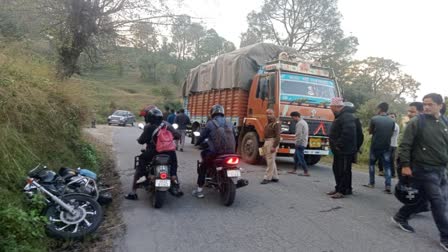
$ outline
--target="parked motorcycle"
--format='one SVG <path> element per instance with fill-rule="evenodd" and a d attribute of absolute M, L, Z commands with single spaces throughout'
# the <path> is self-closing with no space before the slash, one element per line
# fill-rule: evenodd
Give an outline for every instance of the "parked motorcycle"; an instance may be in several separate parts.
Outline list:
<path fill-rule="evenodd" d="M 157 154 L 150 163 L 146 165 L 146 170 L 147 176 L 140 178 L 137 182 L 137 186 L 140 188 L 145 188 L 148 192 L 152 193 L 152 204 L 154 208 L 161 208 L 165 200 L 167 191 L 171 189 L 174 185 L 171 180 L 170 173 L 170 157 L 165 154 Z M 136 170 L 139 165 L 139 156 L 135 156 L 134 163 L 134 167 Z M 137 125 L 141 130 L 145 126 L 141 123 Z M 142 149 L 141 151 L 142 153 L 146 150 Z"/>
<path fill-rule="evenodd" d="M 206 184 L 205 186 L 214 188 L 218 190 L 220 194 L 222 203 L 226 206 L 230 206 L 233 204 L 236 194 L 236 189 L 246 186 L 249 184 L 248 180 L 241 178 L 241 168 L 238 167 L 240 159 L 240 156 L 236 154 L 224 154 L 216 157 L 213 162 L 212 166 L 206 168 Z M 201 142 L 200 148 L 203 149 L 207 148 L 208 138 L 202 144 Z M 200 137 L 200 132 L 192 132 L 196 137 Z M 198 159 L 197 164 L 198 170 L 202 163 Z"/>
<path fill-rule="evenodd" d="M 101 206 L 94 198 L 89 195 L 78 193 L 70 193 L 64 194 L 60 192 L 63 187 L 63 182 L 59 176 L 54 172 L 48 169 L 44 166 L 38 165 L 28 173 L 27 183 L 24 189 L 24 193 L 30 198 L 39 193 L 44 194 L 47 205 L 41 213 L 49 219 L 46 225 L 46 230 L 49 236 L 61 239 L 81 239 L 87 235 L 95 232 L 100 225 L 103 219 L 103 212 Z"/>

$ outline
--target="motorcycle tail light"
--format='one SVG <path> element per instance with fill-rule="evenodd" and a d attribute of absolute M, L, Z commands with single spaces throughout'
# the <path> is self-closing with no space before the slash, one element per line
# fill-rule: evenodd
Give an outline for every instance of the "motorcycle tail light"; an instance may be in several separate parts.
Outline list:
<path fill-rule="evenodd" d="M 160 173 L 160 178 L 162 179 L 166 179 L 167 177 L 167 173 Z"/>
<path fill-rule="evenodd" d="M 237 157 L 231 157 L 233 158 L 229 158 L 226 160 L 226 164 L 233 165 L 237 165 L 239 162 L 239 158 Z"/>

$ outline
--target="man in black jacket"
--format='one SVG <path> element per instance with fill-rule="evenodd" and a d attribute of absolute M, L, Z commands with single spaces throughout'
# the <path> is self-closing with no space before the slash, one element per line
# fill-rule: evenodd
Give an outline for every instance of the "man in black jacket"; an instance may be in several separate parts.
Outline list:
<path fill-rule="evenodd" d="M 340 97 L 334 97 L 331 102 L 330 107 L 335 115 L 335 119 L 332 124 L 329 137 L 330 139 L 330 147 L 334 155 L 333 166 L 333 171 L 336 183 L 335 190 L 327 193 L 327 194 L 336 199 L 341 198 L 348 194 L 352 194 L 351 183 L 351 175 L 352 163 L 354 155 L 358 150 L 356 131 L 356 119 L 352 112 L 352 109 L 348 107 L 344 107 L 343 99 Z"/>

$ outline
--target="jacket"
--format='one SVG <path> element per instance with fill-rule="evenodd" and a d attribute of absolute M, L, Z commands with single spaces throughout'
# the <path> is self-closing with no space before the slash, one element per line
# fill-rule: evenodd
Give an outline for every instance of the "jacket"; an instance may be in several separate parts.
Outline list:
<path fill-rule="evenodd" d="M 330 148 L 334 154 L 345 155 L 351 155 L 355 154 L 358 150 L 358 148 L 356 118 L 349 107 L 344 107 L 339 113 L 335 115 L 335 120 L 334 120 L 330 129 L 329 140 L 330 138 Z"/>
<path fill-rule="evenodd" d="M 295 140 L 295 146 L 300 146 L 307 147 L 308 143 L 309 128 L 307 123 L 304 119 L 300 119 L 297 123 L 296 125 Z"/>
<path fill-rule="evenodd" d="M 180 113 L 175 117 L 174 122 L 175 123 L 179 125 L 179 130 L 186 130 L 188 124 L 191 124 L 190 119 L 187 115 L 183 113 Z"/>
<path fill-rule="evenodd" d="M 441 119 L 437 119 L 430 115 L 424 115 L 424 124 L 419 123 L 419 116 L 414 117 L 406 126 L 402 140 L 399 146 L 399 156 L 401 167 L 410 167 L 411 165 L 419 167 L 426 167 L 431 166 L 436 167 L 447 166 L 448 162 L 448 126 Z"/>
<path fill-rule="evenodd" d="M 200 145 L 205 139 L 209 138 L 213 131 L 217 130 L 217 128 L 215 124 L 214 124 L 212 120 L 216 120 L 218 122 L 219 126 L 224 126 L 226 123 L 228 127 L 232 128 L 234 136 L 236 135 L 234 125 L 229 122 L 227 122 L 223 116 L 218 115 L 214 117 L 213 118 L 213 119 L 208 121 L 205 126 L 201 131 L 200 136 L 196 144 L 196 145 Z M 216 150 L 215 146 L 213 146 L 213 142 L 212 141 L 208 141 L 208 146 L 207 150 L 208 150 L 213 153 L 221 153 L 221 151 L 220 150 Z"/>

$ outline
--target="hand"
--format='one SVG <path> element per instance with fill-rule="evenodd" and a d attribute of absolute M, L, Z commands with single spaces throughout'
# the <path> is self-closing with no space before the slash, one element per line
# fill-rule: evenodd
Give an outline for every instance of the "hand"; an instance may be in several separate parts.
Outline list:
<path fill-rule="evenodd" d="M 402 174 L 402 176 L 407 176 L 411 177 L 412 175 L 412 169 L 411 171 L 410 167 L 403 167 L 401 172 Z"/>
<path fill-rule="evenodd" d="M 271 147 L 271 153 L 272 153 L 276 152 L 276 148 L 275 147 Z"/>

